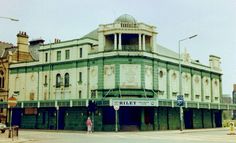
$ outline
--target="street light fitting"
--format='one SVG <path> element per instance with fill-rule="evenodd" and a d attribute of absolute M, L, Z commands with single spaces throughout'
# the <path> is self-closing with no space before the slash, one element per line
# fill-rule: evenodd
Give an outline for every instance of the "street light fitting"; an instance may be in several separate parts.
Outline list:
<path fill-rule="evenodd" d="M 196 34 L 194 35 L 189 37 L 189 39 L 191 39 L 199 35 Z"/>
<path fill-rule="evenodd" d="M 19 19 L 17 19 L 10 17 L 4 17 L 0 16 L 0 18 L 5 19 L 7 19 L 13 21 L 19 21 Z"/>

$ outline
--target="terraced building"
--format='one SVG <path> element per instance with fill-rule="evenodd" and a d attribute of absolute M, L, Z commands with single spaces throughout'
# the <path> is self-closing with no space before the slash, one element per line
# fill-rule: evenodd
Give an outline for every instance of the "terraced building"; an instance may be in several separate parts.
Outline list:
<path fill-rule="evenodd" d="M 214 55 L 209 56 L 210 65 L 203 65 L 197 61 L 192 60 L 187 52 L 183 53 L 180 59 L 179 59 L 178 54 L 168 49 L 157 44 L 156 38 L 157 34 L 156 27 L 144 23 L 138 22 L 131 16 L 126 14 L 119 17 L 111 24 L 103 24 L 93 31 L 80 38 L 67 41 L 63 41 L 57 40 L 53 43 L 45 44 L 39 47 L 39 60 L 32 62 L 26 62 L 14 64 L 10 66 L 10 95 L 16 95 L 18 102 L 17 106 L 13 110 L 13 124 L 18 124 L 22 128 L 57 129 L 86 130 L 85 122 L 88 116 L 92 116 L 94 123 L 94 131 L 114 131 L 117 123 L 118 130 L 155 130 L 180 129 L 179 107 L 176 104 L 176 99 L 179 92 L 179 79 L 182 78 L 183 95 L 185 100 L 184 109 L 184 124 L 185 128 L 212 128 L 221 126 L 221 115 L 223 109 L 234 109 L 236 106 L 230 105 L 222 104 L 220 100 L 222 95 L 222 84 L 220 64 L 220 58 Z M 181 61 L 182 68 L 181 77 L 179 77 L 179 60 Z M 119 110 L 115 112 L 114 107 Z"/>

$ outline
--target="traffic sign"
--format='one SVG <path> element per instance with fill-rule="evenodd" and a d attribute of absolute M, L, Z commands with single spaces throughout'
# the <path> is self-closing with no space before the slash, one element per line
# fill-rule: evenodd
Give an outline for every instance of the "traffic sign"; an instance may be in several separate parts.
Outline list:
<path fill-rule="evenodd" d="M 116 111 L 119 110 L 120 106 L 118 105 L 113 105 L 115 111 L 116 109 Z"/>
<path fill-rule="evenodd" d="M 183 106 L 184 104 L 184 100 L 183 95 L 178 95 L 177 98 L 177 105 L 179 106 Z"/>
<path fill-rule="evenodd" d="M 15 107 L 17 103 L 17 99 L 16 98 L 12 96 L 13 97 L 9 97 L 8 100 L 8 106 L 11 107 Z"/>

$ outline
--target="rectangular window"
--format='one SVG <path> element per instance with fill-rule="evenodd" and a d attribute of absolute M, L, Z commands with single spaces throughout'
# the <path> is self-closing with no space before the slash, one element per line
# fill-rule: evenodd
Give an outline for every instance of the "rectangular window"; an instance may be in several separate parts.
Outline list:
<path fill-rule="evenodd" d="M 70 59 L 70 50 L 65 50 L 65 58 L 66 60 Z"/>
<path fill-rule="evenodd" d="M 200 95 L 195 95 L 196 99 L 199 99 L 200 97 Z"/>
<path fill-rule="evenodd" d="M 44 86 L 47 86 L 47 75 L 45 75 L 44 84 Z"/>
<path fill-rule="evenodd" d="M 205 96 L 205 99 L 208 100 L 210 99 L 210 96 Z"/>
<path fill-rule="evenodd" d="M 91 90 L 91 98 L 96 98 L 96 90 Z"/>
<path fill-rule="evenodd" d="M 79 99 L 81 99 L 82 95 L 82 91 L 80 89 L 79 91 Z"/>
<path fill-rule="evenodd" d="M 57 51 L 57 61 L 61 61 L 61 51 Z"/>
<path fill-rule="evenodd" d="M 79 72 L 79 82 L 82 82 L 82 72 Z"/>
<path fill-rule="evenodd" d="M 48 62 L 48 53 L 45 53 L 45 62 Z"/>
<path fill-rule="evenodd" d="M 190 95 L 186 93 L 184 94 L 185 98 L 188 98 L 189 96 Z"/>
<path fill-rule="evenodd" d="M 177 92 L 172 92 L 172 97 L 177 97 Z"/>
<path fill-rule="evenodd" d="M 83 52 L 81 47 L 80 49 L 80 58 L 82 58 L 83 53 L 81 52 Z"/>

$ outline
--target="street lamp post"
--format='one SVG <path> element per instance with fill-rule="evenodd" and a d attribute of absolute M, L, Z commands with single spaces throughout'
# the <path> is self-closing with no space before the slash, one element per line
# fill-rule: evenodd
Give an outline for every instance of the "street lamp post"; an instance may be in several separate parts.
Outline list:
<path fill-rule="evenodd" d="M 10 17 L 4 17 L 0 16 L 1 19 L 7 19 L 13 21 L 19 21 L 19 19 L 17 19 Z"/>
<path fill-rule="evenodd" d="M 198 35 L 192 35 L 194 36 L 187 37 L 178 41 L 178 45 L 179 57 L 179 95 L 183 97 L 182 86 L 182 77 L 181 73 L 182 75 L 181 63 L 182 59 L 181 61 L 181 42 L 186 40 L 191 39 L 197 36 Z M 180 131 L 183 131 L 183 107 L 184 106 L 180 105 Z"/>

